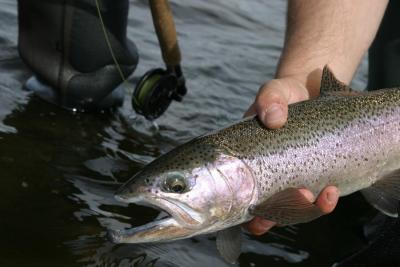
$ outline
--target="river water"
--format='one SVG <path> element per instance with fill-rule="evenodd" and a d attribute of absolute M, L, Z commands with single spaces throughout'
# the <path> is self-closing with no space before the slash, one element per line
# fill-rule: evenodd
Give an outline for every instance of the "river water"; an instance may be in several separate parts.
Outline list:
<path fill-rule="evenodd" d="M 183 55 L 183 66 L 189 92 L 182 103 L 173 103 L 167 113 L 157 121 L 158 128 L 134 114 L 129 104 L 133 85 L 126 87 L 126 104 L 116 112 L 96 114 L 73 114 L 43 102 L 22 89 L 23 83 L 32 73 L 19 59 L 17 49 L 17 5 L 15 0 L 0 0 L 0 266 L 232 266 L 223 262 L 217 254 L 214 236 L 205 236 L 170 243 L 150 245 L 115 245 L 106 240 L 106 229 L 140 225 L 157 216 L 156 212 L 137 206 L 120 204 L 113 199 L 113 191 L 150 161 L 181 143 L 199 135 L 218 128 L 240 118 L 252 101 L 260 85 L 272 77 L 283 42 L 285 22 L 285 1 L 239 0 L 221 1 L 171 0 Z M 333 214 L 304 225 L 274 229 L 268 234 L 260 237 L 246 236 L 238 266 L 329 266 L 336 260 L 361 247 L 360 226 L 372 212 L 358 195 L 344 199 Z M 154 33 L 147 1 L 131 0 L 128 35 L 140 49 L 140 65 L 129 81 L 134 84 L 140 75 L 150 68 L 158 67 L 162 64 L 156 37 Z M 366 85 L 366 61 L 364 60 L 353 83 L 358 89 Z"/>

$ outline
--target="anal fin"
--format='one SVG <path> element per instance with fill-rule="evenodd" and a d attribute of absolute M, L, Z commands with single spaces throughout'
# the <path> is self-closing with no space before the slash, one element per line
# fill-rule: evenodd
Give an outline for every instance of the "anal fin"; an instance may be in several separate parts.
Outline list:
<path fill-rule="evenodd" d="M 297 188 L 288 188 L 276 194 L 265 201 L 264 202 L 250 208 L 250 213 L 255 216 L 259 216 L 266 219 L 273 221 L 281 225 L 287 225 L 308 222 L 317 218 L 324 214 L 322 212 L 314 203 L 312 203 L 307 199 L 304 196 Z"/>
<path fill-rule="evenodd" d="M 398 204 L 400 200 L 400 170 L 396 170 L 386 175 L 370 187 L 366 188 L 362 192 L 367 201 L 373 206 L 383 213 L 389 216 L 394 217 L 398 217 Z"/>

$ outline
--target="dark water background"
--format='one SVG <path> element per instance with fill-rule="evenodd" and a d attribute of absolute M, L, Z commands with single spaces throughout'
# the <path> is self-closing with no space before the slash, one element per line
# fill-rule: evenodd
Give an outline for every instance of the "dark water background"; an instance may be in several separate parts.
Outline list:
<path fill-rule="evenodd" d="M 213 237 L 200 237 L 171 243 L 152 245 L 113 245 L 105 239 L 106 227 L 116 228 L 142 224 L 158 215 L 144 208 L 117 203 L 112 196 L 113 191 L 150 161 L 179 144 L 196 136 L 215 129 L 240 118 L 252 101 L 261 83 L 272 77 L 283 42 L 285 17 L 285 1 L 239 0 L 219 1 L 171 0 L 183 53 L 183 65 L 189 91 L 183 103 L 174 103 L 165 116 L 157 121 L 159 130 L 133 113 L 129 104 L 132 87 L 127 88 L 126 102 L 123 108 L 112 114 L 72 114 L 38 100 L 22 89 L 23 82 L 32 74 L 17 56 L 17 5 L 15 0 L 0 0 L 0 266 L 227 266 L 218 255 Z M 239 259 L 239 266 L 329 266 L 337 259 L 359 248 L 363 242 L 359 225 L 369 218 L 371 211 L 358 195 L 344 199 L 333 214 L 305 225 L 275 229 L 263 237 L 245 236 L 244 252 Z M 133 84 L 147 69 L 161 66 L 160 54 L 146 1 L 131 1 L 128 35 L 139 46 L 141 62 L 131 80 Z M 356 88 L 364 88 L 366 81 L 366 61 L 364 61 L 354 82 Z"/>

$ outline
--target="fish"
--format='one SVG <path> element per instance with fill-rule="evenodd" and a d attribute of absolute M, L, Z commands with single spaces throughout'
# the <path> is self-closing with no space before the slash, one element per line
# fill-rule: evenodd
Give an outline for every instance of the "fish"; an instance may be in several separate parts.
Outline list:
<path fill-rule="evenodd" d="M 108 236 L 114 243 L 139 243 L 172 241 L 203 234 L 216 233 L 216 246 L 222 257 L 228 262 L 235 263 L 241 252 L 242 233 L 241 225 L 257 216 L 276 222 L 280 225 L 290 225 L 309 222 L 322 215 L 320 210 L 315 204 L 310 202 L 299 192 L 298 188 L 307 188 L 317 196 L 327 185 L 337 186 L 341 197 L 360 190 L 368 202 L 383 213 L 393 217 L 398 217 L 397 203 L 400 199 L 400 88 L 390 88 L 367 92 L 356 91 L 337 79 L 327 65 L 322 71 L 320 94 L 318 98 L 289 105 L 287 122 L 282 128 L 273 130 L 265 128 L 257 116 L 249 117 L 223 128 L 193 139 L 179 146 L 148 164 L 117 191 L 115 197 L 119 201 L 152 207 L 166 212 L 167 216 L 138 227 L 109 231 Z"/>

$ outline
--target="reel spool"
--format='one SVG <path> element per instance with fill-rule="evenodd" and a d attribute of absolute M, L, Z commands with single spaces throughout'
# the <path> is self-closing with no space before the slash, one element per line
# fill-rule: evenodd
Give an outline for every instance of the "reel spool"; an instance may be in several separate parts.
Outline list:
<path fill-rule="evenodd" d="M 159 117 L 166 111 L 172 101 L 172 100 L 181 101 L 183 96 L 186 92 L 186 89 L 184 85 L 183 77 L 182 75 L 180 80 L 175 74 L 160 68 L 149 71 L 142 76 L 135 89 L 132 99 L 132 106 L 137 113 L 142 115 L 149 120 L 153 120 Z"/>

